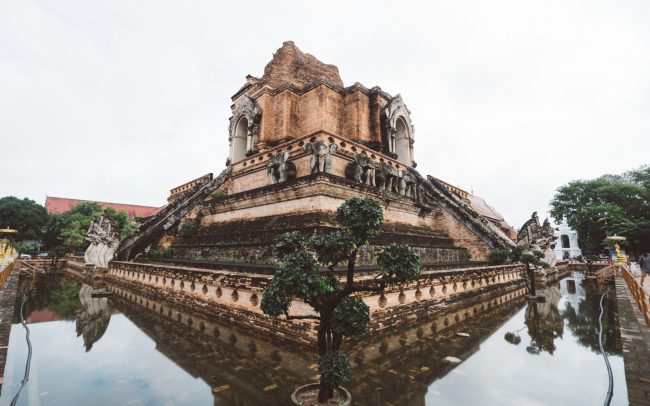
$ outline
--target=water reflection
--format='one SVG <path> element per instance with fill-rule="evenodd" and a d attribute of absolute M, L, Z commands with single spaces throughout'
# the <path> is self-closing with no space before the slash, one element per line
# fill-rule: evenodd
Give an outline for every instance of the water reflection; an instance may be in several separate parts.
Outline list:
<path fill-rule="evenodd" d="M 590 349 L 595 353 L 599 353 L 598 335 L 596 334 L 598 326 L 598 320 L 600 313 L 600 309 L 599 305 L 602 287 L 598 287 L 594 280 L 583 280 L 581 286 L 583 293 L 581 300 L 577 301 L 567 301 L 566 306 L 562 313 L 562 317 L 566 321 L 566 325 L 577 338 L 580 344 Z M 617 306 L 613 289 L 611 289 L 604 306 L 604 313 L 602 321 L 603 327 L 603 346 L 606 352 L 611 355 L 622 355 L 622 343 L 619 328 L 619 324 Z"/>
<path fill-rule="evenodd" d="M 49 275 L 38 275 L 33 277 L 21 277 L 19 281 L 18 294 L 19 299 L 24 295 L 28 299 L 25 305 L 24 311 L 26 319 L 35 323 L 40 322 L 60 320 L 75 320 L 78 311 L 81 307 L 81 303 L 79 299 L 79 293 L 82 285 L 76 281 L 66 277 Z M 13 322 L 20 323 L 20 309 L 17 305 L 14 309 Z"/>
<path fill-rule="evenodd" d="M 142 292 L 109 285 L 110 297 L 93 297 L 95 287 L 65 278 L 48 276 L 37 279 L 21 279 L 21 287 L 30 295 L 26 310 L 35 323 L 49 318 L 57 323 L 74 321 L 76 336 L 81 335 L 88 359 L 84 358 L 79 342 L 60 335 L 75 335 L 68 329 L 58 329 L 59 336 L 48 332 L 40 342 L 38 329 L 34 334 L 38 376 L 30 393 L 50 393 L 40 398 L 40 404 L 86 404 L 85 399 L 93 399 L 93 404 L 222 404 L 235 405 L 284 404 L 295 387 L 318 379 L 315 353 L 286 345 L 250 330 L 232 328 L 225 317 L 213 308 L 185 308 Z M 546 303 L 525 303 L 525 289 L 514 289 L 506 294 L 483 298 L 424 317 L 399 331 L 384 332 L 344 343 L 353 363 L 354 380 L 348 385 L 358 405 L 493 404 L 563 403 L 557 399 L 591 403 L 591 399 L 571 397 L 585 381 L 597 386 L 601 360 L 597 355 L 597 338 L 593 333 L 598 314 L 598 295 L 594 287 L 571 278 L 541 292 L 546 298 Z M 605 346 L 610 354 L 621 354 L 615 307 L 607 305 Z M 11 332 L 14 376 L 20 376 L 21 343 Z M 63 372 L 68 388 L 75 381 L 74 390 L 63 393 L 57 389 Z M 577 373 L 566 366 L 576 360 L 588 368 Z M 559 385 L 553 394 L 538 391 L 542 384 Z M 464 360 L 458 367 L 442 361 L 448 355 Z M 625 393 L 619 382 L 614 403 L 624 401 Z M 613 359 L 614 367 L 622 377 L 622 361 Z M 11 376 L 5 375 L 6 388 L 11 386 Z M 529 369 L 539 371 L 539 375 L 527 375 Z M 10 391 L 0 398 L 2 406 Z M 543 379 L 558 379 L 558 384 Z"/>
<path fill-rule="evenodd" d="M 91 350 L 93 345 L 103 336 L 107 329 L 111 316 L 111 311 L 107 297 L 92 297 L 96 293 L 96 289 L 89 285 L 83 284 L 79 291 L 79 297 L 81 308 L 76 311 L 76 328 L 77 336 L 83 335 L 84 346 L 87 352 Z"/>
<path fill-rule="evenodd" d="M 112 311 L 107 297 L 92 297 L 99 291 L 95 287 L 58 275 L 38 275 L 22 278 L 19 282 L 19 297 L 24 295 L 27 299 L 24 311 L 25 320 L 30 324 L 61 320 L 68 321 L 75 320 L 77 336 L 83 336 L 85 350 L 90 351 L 92 347 L 105 333 L 110 320 Z M 14 310 L 14 323 L 20 323 L 20 309 L 18 305 Z"/>
<path fill-rule="evenodd" d="M 539 354 L 543 352 L 547 352 L 552 355 L 556 349 L 555 340 L 562 337 L 564 326 L 563 320 L 558 309 L 558 304 L 561 296 L 559 286 L 554 286 L 544 289 L 538 289 L 538 294 L 544 298 L 544 302 L 528 302 L 525 313 L 525 324 L 531 339 L 530 344 L 526 347 L 526 351 L 532 354 Z"/>

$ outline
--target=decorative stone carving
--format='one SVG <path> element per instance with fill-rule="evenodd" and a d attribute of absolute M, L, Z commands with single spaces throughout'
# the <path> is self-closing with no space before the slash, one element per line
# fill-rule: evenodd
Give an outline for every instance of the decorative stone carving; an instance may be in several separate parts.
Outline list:
<path fill-rule="evenodd" d="M 237 100 L 230 118 L 229 131 L 229 137 L 231 152 L 231 162 L 236 162 L 245 156 L 257 151 L 256 150 L 256 145 L 258 141 L 259 128 L 262 111 L 253 99 L 246 95 L 244 95 Z M 242 118 L 246 118 L 246 129 L 240 128 L 238 124 Z"/>
<path fill-rule="evenodd" d="M 249 135 L 256 134 L 259 130 L 259 124 L 262 112 L 256 102 L 247 95 L 243 95 L 236 103 L 230 119 L 229 130 L 230 138 L 234 137 L 234 132 L 236 124 L 242 116 L 246 118 L 248 122 L 248 127 Z"/>
<path fill-rule="evenodd" d="M 404 164 L 410 166 L 414 166 L 413 155 L 413 147 L 414 139 L 413 137 L 415 130 L 410 118 L 410 112 L 404 103 L 402 97 L 398 94 L 386 105 L 382 111 L 382 119 L 384 132 L 389 151 L 398 155 L 398 160 Z M 408 134 L 402 135 L 398 134 L 398 121 L 402 118 Z"/>
<path fill-rule="evenodd" d="M 517 238 L 517 244 L 526 244 L 532 247 L 545 253 L 545 260 L 552 268 L 557 261 L 553 249 L 555 246 L 554 230 L 547 218 L 541 226 L 540 224 L 537 212 L 534 212 L 531 217 L 522 227 Z"/>
<path fill-rule="evenodd" d="M 332 144 L 322 141 L 316 141 L 304 145 L 304 150 L 313 154 L 310 161 L 311 173 L 331 173 L 332 163 L 331 154 L 336 152 L 338 148 L 336 144 Z"/>
<path fill-rule="evenodd" d="M 288 161 L 289 155 L 289 151 L 281 151 L 278 152 L 270 158 L 267 164 L 267 174 L 268 184 L 274 184 L 286 181 L 288 179 L 294 179 L 296 176 L 296 168 L 293 162 Z"/>
<path fill-rule="evenodd" d="M 404 191 L 404 195 L 408 197 L 412 197 L 418 200 L 418 188 L 417 181 L 414 175 L 407 171 L 402 171 L 402 180 L 405 186 Z"/>
<path fill-rule="evenodd" d="M 105 216 L 98 218 L 94 218 L 91 222 L 85 239 L 91 243 L 84 254 L 84 260 L 87 265 L 93 265 L 97 268 L 107 268 L 109 261 L 113 259 L 115 252 L 118 247 L 120 242 L 119 237 L 119 228 L 112 220 Z"/>
<path fill-rule="evenodd" d="M 376 186 L 376 167 L 372 159 L 365 154 L 360 154 L 354 153 L 354 162 L 349 163 L 346 168 L 346 177 L 357 182 L 373 186 Z"/>
<path fill-rule="evenodd" d="M 379 166 L 379 170 L 377 173 L 377 182 L 379 187 L 392 192 L 399 193 L 399 184 L 401 175 L 400 171 L 393 167 L 382 162 Z"/>

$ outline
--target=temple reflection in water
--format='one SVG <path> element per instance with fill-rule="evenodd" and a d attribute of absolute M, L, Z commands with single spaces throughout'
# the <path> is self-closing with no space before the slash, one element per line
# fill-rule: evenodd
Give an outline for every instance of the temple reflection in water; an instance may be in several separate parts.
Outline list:
<path fill-rule="evenodd" d="M 124 316 L 155 343 L 155 349 L 193 377 L 202 380 L 211 388 L 214 404 L 250 405 L 259 404 L 283 404 L 295 387 L 317 379 L 316 355 L 310 352 L 288 346 L 280 341 L 238 328 L 233 328 L 226 322 L 205 312 L 182 308 L 157 298 L 116 285 L 93 286 L 57 276 L 40 276 L 35 280 L 27 277 L 21 282 L 30 292 L 28 317 L 48 313 L 51 320 L 74 321 L 76 333 L 82 337 L 85 351 L 92 351 L 95 344 L 111 333 L 109 327 L 112 316 L 119 313 Z M 579 343 L 593 351 L 597 351 L 597 341 L 593 340 L 593 324 L 597 319 L 597 295 L 588 295 L 589 287 L 574 279 L 569 279 L 540 291 L 547 300 L 543 303 L 525 303 L 525 289 L 514 289 L 507 294 L 485 297 L 441 312 L 426 322 L 415 323 L 380 336 L 367 336 L 345 343 L 355 371 L 353 380 L 349 385 L 358 404 L 376 405 L 383 404 L 416 405 L 431 404 L 431 396 L 444 390 L 448 378 L 468 373 L 463 363 L 458 366 L 444 362 L 445 357 L 451 356 L 464 360 L 474 360 L 488 339 L 492 343 L 503 342 L 505 329 L 507 343 L 490 345 L 505 345 L 521 354 L 536 357 L 543 353 L 553 355 L 569 329 Z M 620 337 L 616 337 L 616 313 L 611 307 L 605 318 L 605 344 L 609 354 L 620 354 Z M 109 298 L 99 293 L 110 292 Z M 459 331 L 470 336 L 458 335 Z"/>

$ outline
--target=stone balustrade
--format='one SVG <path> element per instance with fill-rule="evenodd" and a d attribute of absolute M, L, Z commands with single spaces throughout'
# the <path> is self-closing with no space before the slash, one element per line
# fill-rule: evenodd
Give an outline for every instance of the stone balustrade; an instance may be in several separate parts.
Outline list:
<path fill-rule="evenodd" d="M 315 325 L 313 321 L 274 319 L 263 314 L 260 307 L 263 290 L 272 277 L 267 275 L 153 264 L 112 261 L 105 278 L 120 284 L 140 288 L 187 303 L 205 307 L 212 305 L 227 313 L 232 312 L 243 319 L 256 320 L 255 325 L 268 331 L 289 335 L 294 326 L 307 335 L 302 337 L 302 341 L 309 341 Z M 523 280 L 520 266 L 506 265 L 447 270 L 423 271 L 417 281 L 397 286 L 388 287 L 383 294 L 367 293 L 359 295 L 371 309 L 372 317 L 371 330 L 382 329 L 388 325 L 398 327 L 405 322 L 424 319 L 439 311 L 445 303 L 470 299 L 488 291 L 503 290 L 514 285 L 521 287 Z M 315 315 L 311 307 L 301 301 L 295 300 L 290 309 L 290 315 Z"/>

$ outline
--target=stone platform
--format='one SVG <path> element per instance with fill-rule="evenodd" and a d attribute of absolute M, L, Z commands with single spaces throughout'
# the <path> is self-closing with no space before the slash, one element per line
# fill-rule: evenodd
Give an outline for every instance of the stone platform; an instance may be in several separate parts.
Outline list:
<path fill-rule="evenodd" d="M 17 269 L 6 269 L 2 272 L 10 272 L 4 283 L 0 288 L 0 394 L 2 391 L 2 387 L 10 334 L 11 329 L 18 286 L 19 273 Z M 13 268 L 14 262 L 8 266 Z"/>
<path fill-rule="evenodd" d="M 617 276 L 615 282 L 619 321 L 623 346 L 623 355 L 629 404 L 634 406 L 639 405 L 650 405 L 650 327 L 646 323 L 623 277 Z"/>
<path fill-rule="evenodd" d="M 113 261 L 104 278 L 114 284 L 137 290 L 153 298 L 163 298 L 177 304 L 187 306 L 197 311 L 214 315 L 225 322 L 285 341 L 306 345 L 314 345 L 316 324 L 311 321 L 269 317 L 261 312 L 260 305 L 263 291 L 271 279 L 271 275 L 160 265 Z M 430 319 L 446 307 L 493 291 L 502 293 L 514 288 L 521 288 L 525 283 L 521 275 L 521 267 L 513 265 L 442 270 L 424 270 L 417 281 L 399 286 L 390 287 L 381 295 L 375 293 L 360 296 L 370 308 L 372 320 L 368 334 L 401 328 L 411 323 Z M 290 309 L 291 316 L 315 315 L 309 305 L 295 300 Z"/>

